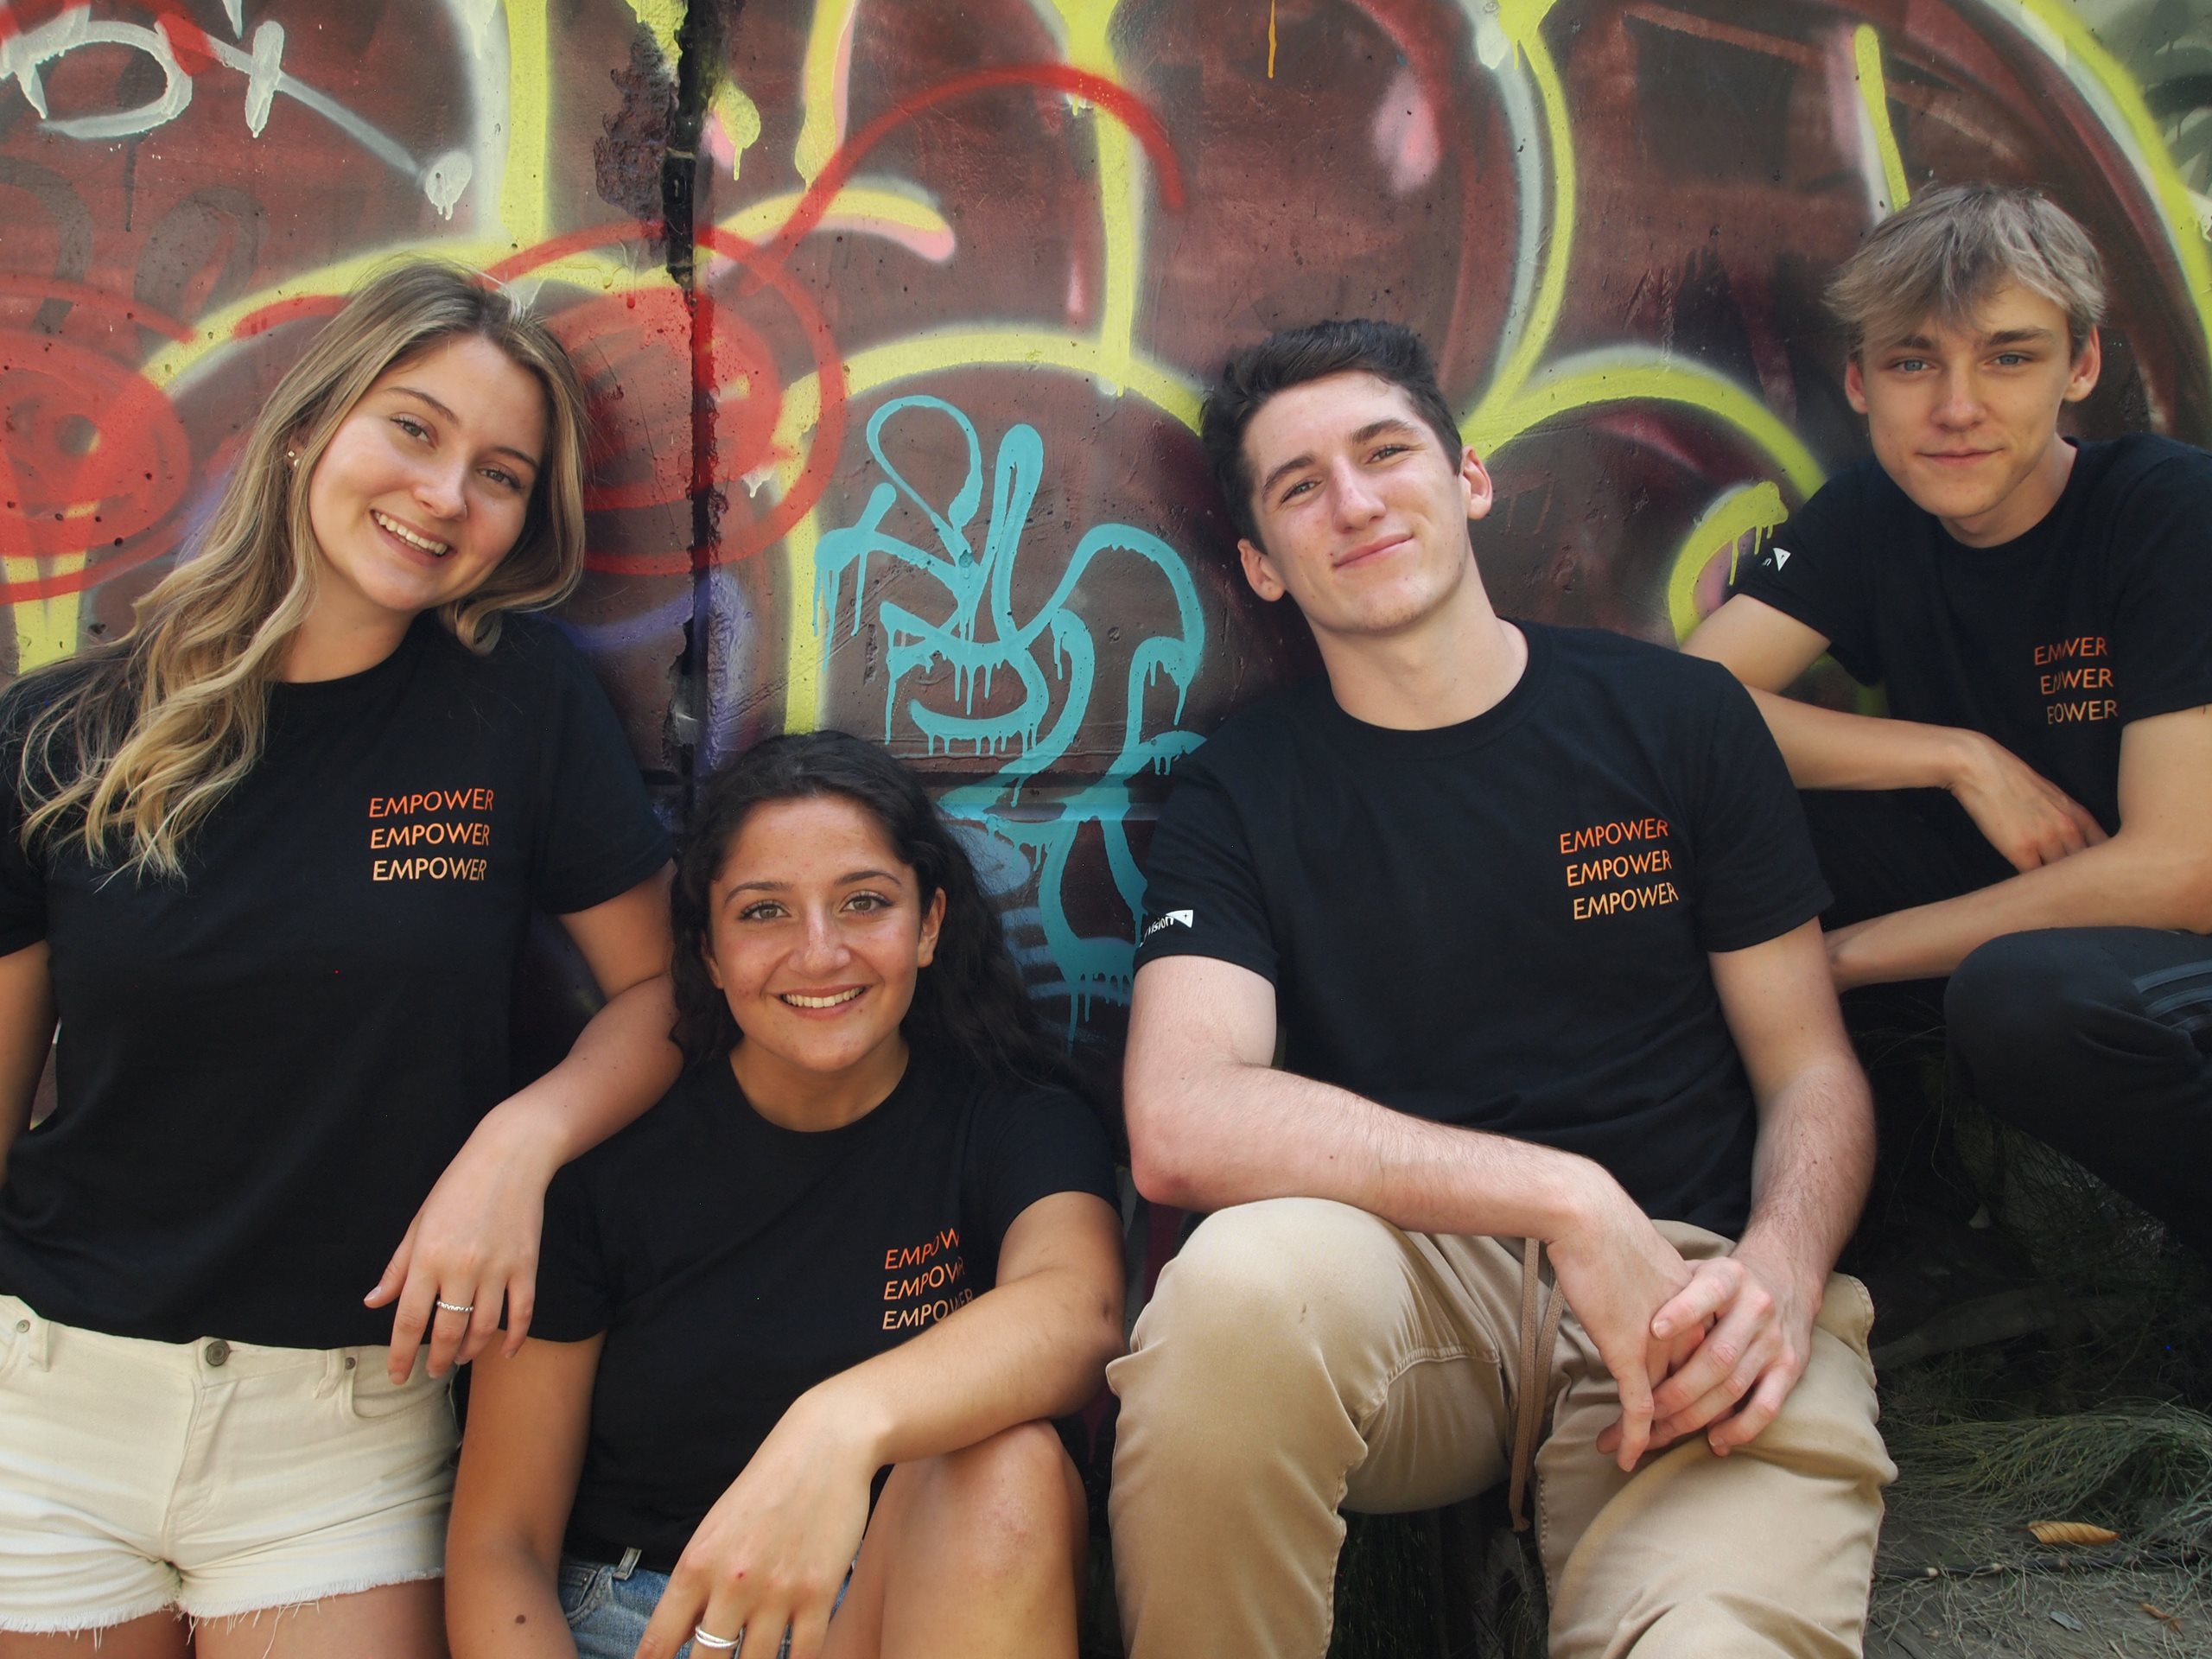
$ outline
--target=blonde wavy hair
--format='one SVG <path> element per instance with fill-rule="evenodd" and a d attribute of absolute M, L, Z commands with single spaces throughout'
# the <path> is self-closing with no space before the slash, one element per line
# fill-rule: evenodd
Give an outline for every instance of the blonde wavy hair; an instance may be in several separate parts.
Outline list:
<path fill-rule="evenodd" d="M 132 628 L 114 644 L 27 677 L 10 696 L 24 739 L 16 781 L 24 845 L 80 846 L 89 859 L 143 874 L 176 876 L 188 838 L 257 763 L 265 741 L 270 688 L 315 598 L 322 561 L 310 521 L 308 483 L 336 430 L 378 377 L 457 338 L 485 339 L 537 380 L 547 401 L 547 446 L 517 543 L 480 586 L 438 609 L 439 620 L 464 646 L 482 654 L 496 645 L 504 613 L 555 607 L 573 591 L 583 573 L 586 416 L 582 384 L 559 341 L 499 286 L 459 265 L 416 260 L 374 276 L 320 333 L 270 396 L 192 555 L 136 604 Z"/>

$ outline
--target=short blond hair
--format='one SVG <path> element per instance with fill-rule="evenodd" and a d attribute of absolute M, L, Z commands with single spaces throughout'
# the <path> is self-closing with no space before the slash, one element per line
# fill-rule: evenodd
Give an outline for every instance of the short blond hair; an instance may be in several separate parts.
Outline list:
<path fill-rule="evenodd" d="M 1943 187 L 1926 193 L 1875 226 L 1830 281 L 1826 296 L 1829 308 L 1848 331 L 1851 355 L 1908 337 L 1929 320 L 1946 327 L 1968 326 L 1995 291 L 2011 283 L 2051 302 L 2067 314 L 2070 350 L 2076 357 L 2105 314 L 2107 302 L 2101 260 L 2080 224 L 2035 189 L 1980 182 Z"/>

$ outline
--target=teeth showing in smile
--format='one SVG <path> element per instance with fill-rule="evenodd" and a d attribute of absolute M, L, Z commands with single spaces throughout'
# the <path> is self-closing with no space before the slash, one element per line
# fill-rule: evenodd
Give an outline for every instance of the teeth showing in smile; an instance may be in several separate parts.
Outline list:
<path fill-rule="evenodd" d="M 794 1007 L 813 1009 L 827 1008 L 841 1005 L 855 998 L 861 994 L 861 987 L 827 996 L 810 996 L 797 994 L 780 994 L 780 1000 Z"/>
<path fill-rule="evenodd" d="M 416 534 L 390 518 L 372 511 L 373 520 L 389 532 L 407 543 L 435 556 L 443 556 L 451 550 L 450 544 L 442 542 L 429 540 Z"/>

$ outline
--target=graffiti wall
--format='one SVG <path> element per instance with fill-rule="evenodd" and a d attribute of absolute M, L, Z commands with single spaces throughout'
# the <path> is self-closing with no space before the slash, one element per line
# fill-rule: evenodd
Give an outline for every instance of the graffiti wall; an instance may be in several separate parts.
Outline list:
<path fill-rule="evenodd" d="M 597 416 L 588 583 L 566 619 L 617 695 L 643 767 L 673 803 L 703 767 L 766 732 L 833 725 L 876 736 L 929 772 L 971 836 L 1034 991 L 1079 1043 L 1114 1041 L 1147 822 L 1174 761 L 1235 706 L 1311 666 L 1311 644 L 1242 589 L 1192 431 L 1203 378 L 1227 351 L 1279 326 L 1342 313 L 1399 317 L 1423 331 L 1500 495 L 1477 545 L 1493 594 L 1513 613 L 1673 639 L 1715 601 L 1734 551 L 1864 449 L 1818 290 L 1870 222 L 1932 182 L 1984 176 L 2039 182 L 2092 228 L 2114 281 L 2104 384 L 2071 418 L 2088 435 L 2144 427 L 2212 442 L 2212 7 L 2166 1 L 1887 0 L 8 0 L 0 8 L 0 663 L 17 672 L 110 637 L 192 537 L 263 394 L 346 287 L 382 258 L 428 249 L 478 264 L 537 297 L 584 367 Z"/>

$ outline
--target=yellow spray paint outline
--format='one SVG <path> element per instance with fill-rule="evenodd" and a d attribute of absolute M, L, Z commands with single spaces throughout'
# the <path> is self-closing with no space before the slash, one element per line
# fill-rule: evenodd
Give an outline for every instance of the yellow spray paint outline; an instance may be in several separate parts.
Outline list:
<path fill-rule="evenodd" d="M 1736 484 L 1716 499 L 1688 531 L 1670 563 L 1667 589 L 1668 610 L 1676 641 L 1683 640 L 1701 620 L 1695 605 L 1695 588 L 1707 563 L 1720 548 L 1738 543 L 1746 534 L 1756 535 L 1761 542 L 1788 518 L 1788 511 L 1777 484 L 1762 480 Z M 1732 577 L 1737 564 L 1732 556 L 1729 572 Z"/>
<path fill-rule="evenodd" d="M 1757 397 L 1737 383 L 1697 364 L 1643 346 L 1627 345 L 1581 353 L 1538 372 L 1536 365 L 1552 341 L 1561 311 L 1573 251 L 1578 179 L 1570 113 L 1556 65 L 1538 31 L 1556 0 L 1502 6 L 1497 24 L 1529 68 L 1539 96 L 1552 169 L 1550 216 L 1544 269 L 1531 308 L 1529 325 L 1461 425 L 1478 454 L 1492 455 L 1541 424 L 1593 406 L 1631 401 L 1681 405 L 1734 430 L 1787 477 L 1802 497 L 1810 495 L 1824 479 L 1822 469 L 1800 440 Z"/>
<path fill-rule="evenodd" d="M 2077 64 L 2120 119 L 2120 127 L 2101 117 L 2100 124 L 2126 153 L 2162 213 L 2169 240 L 2183 273 L 2184 288 L 2196 313 L 2209 356 L 2212 353 L 2212 257 L 2208 257 L 2194 199 L 2176 168 L 2156 122 L 2132 77 L 2060 0 L 1982 0 L 1985 7 L 2002 16 L 2009 12 L 2018 30 L 2055 62 L 2078 90 L 2086 90 L 2072 70 Z"/>
<path fill-rule="evenodd" d="M 990 327 L 921 333 L 857 353 L 844 365 L 849 396 L 861 397 L 894 381 L 957 368 L 1036 365 L 1058 367 L 1089 376 L 1109 395 L 1133 391 L 1195 430 L 1199 396 L 1192 386 L 1139 353 L 1134 342 L 1144 188 L 1133 137 L 1117 121 L 1092 120 L 1103 241 L 1099 322 L 1093 336 Z M 816 557 L 821 531 L 817 514 L 810 511 L 780 541 L 785 578 L 785 730 L 814 730 L 822 719 L 829 621 L 815 613 Z M 803 73 L 806 109 L 794 162 L 803 177 L 815 177 L 836 148 L 837 74 L 844 37 L 854 25 L 858 0 L 820 0 L 810 34 Z M 1121 0 L 1051 0 L 1066 30 L 1065 59 L 1071 66 L 1120 82 L 1109 28 Z M 819 417 L 819 383 L 811 375 L 788 390 L 774 440 L 779 453 L 793 457 Z M 777 469 L 778 488 L 790 490 L 803 463 L 791 458 Z"/>
<path fill-rule="evenodd" d="M 1883 170 L 1887 193 L 1886 211 L 1893 213 L 1909 204 L 1910 192 L 1899 147 L 1890 119 L 1880 35 L 1871 25 L 1861 25 L 1853 34 L 1859 96 L 1870 124 L 1870 129 Z"/>

